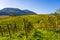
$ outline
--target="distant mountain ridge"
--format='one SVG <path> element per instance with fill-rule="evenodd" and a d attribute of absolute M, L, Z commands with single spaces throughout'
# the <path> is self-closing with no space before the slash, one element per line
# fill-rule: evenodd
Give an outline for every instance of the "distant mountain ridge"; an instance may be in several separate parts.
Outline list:
<path fill-rule="evenodd" d="M 5 8 L 1 10 L 0 11 L 0 15 L 22 15 L 33 14 L 37 14 L 35 12 L 28 10 L 21 10 L 17 8 Z"/>
<path fill-rule="evenodd" d="M 28 14 L 28 13 L 33 14 L 37 14 L 35 12 L 28 10 L 22 10 L 25 12 Z"/>

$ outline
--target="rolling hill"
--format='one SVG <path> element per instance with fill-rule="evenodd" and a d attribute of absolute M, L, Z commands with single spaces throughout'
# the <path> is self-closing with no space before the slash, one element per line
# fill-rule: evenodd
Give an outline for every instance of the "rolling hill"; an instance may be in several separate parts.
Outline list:
<path fill-rule="evenodd" d="M 11 16 L 3 18 L 0 18 L 0 40 L 60 40 L 60 35 L 59 37 L 60 33 L 60 28 L 56 25 L 60 25 L 60 23 L 58 23 L 60 20 L 59 18 L 57 22 L 57 17 L 54 15 L 44 14 L 40 14 L 42 15 L 30 15 L 16 16 Z"/>

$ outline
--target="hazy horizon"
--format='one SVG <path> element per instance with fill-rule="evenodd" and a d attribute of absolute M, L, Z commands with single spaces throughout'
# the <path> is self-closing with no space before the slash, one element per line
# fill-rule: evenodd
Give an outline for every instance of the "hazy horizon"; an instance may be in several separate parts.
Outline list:
<path fill-rule="evenodd" d="M 27 9 L 35 12 L 39 14 L 40 13 L 48 13 L 46 14 L 51 13 L 55 12 L 59 7 L 60 9 L 60 0 L 0 0 L 0 9 L 7 8 L 7 7 L 10 8 L 18 8 L 22 10 Z"/>

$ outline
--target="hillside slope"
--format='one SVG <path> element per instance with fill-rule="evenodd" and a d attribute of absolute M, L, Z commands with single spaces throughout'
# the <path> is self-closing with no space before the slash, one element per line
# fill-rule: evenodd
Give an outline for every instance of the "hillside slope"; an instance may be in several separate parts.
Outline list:
<path fill-rule="evenodd" d="M 36 13 L 29 10 L 23 10 L 16 8 L 3 8 L 5 9 L 1 9 L 0 12 L 0 16 L 3 15 L 9 15 L 7 16 L 11 15 L 9 16 L 13 15 L 17 15 L 15 16 L 22 15 L 32 14 L 36 14 Z"/>
<path fill-rule="evenodd" d="M 44 14 L 43 16 L 43 14 L 39 15 L 31 15 L 17 16 L 11 16 L 3 18 L 0 18 L 0 28 L 2 31 L 0 31 L 0 39 L 3 40 L 9 40 L 7 39 L 12 40 L 21 40 L 19 39 L 24 40 L 59 40 L 60 38 L 59 34 L 60 36 L 60 28 L 56 25 L 60 25 L 60 23 L 58 23 L 60 20 L 59 18 L 57 22 L 57 17 L 53 15 Z M 4 30 L 2 30 L 2 29 L 3 29 Z"/>

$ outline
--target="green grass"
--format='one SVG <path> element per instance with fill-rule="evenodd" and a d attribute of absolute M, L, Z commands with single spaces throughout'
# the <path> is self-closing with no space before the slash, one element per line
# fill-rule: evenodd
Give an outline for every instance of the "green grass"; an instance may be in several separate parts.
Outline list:
<path fill-rule="evenodd" d="M 41 14 L 41 15 L 8 16 L 10 17 L 0 18 L 0 26 L 2 27 L 0 28 L 0 40 L 60 40 L 60 36 L 59 35 L 60 35 L 60 28 L 57 25 L 59 25 L 60 23 L 58 23 L 58 20 L 60 20 L 60 19 L 58 19 L 56 16 L 53 15 L 48 15 L 48 14 Z M 25 30 L 24 28 L 25 28 L 25 25 L 27 26 L 26 28 L 28 29 Z M 24 21 L 23 21 L 25 19 L 25 25 L 24 25 Z M 10 29 L 10 35 L 9 35 L 9 29 Z M 7 26 L 8 24 L 9 26 Z M 9 27 L 9 29 L 7 27 Z M 26 38 L 27 35 L 27 38 Z M 3 30 L 1 31 L 1 30 Z M 26 34 L 28 34 L 26 35 Z M 57 19 L 58 19 L 58 20 Z M 31 23 L 31 24 L 30 24 Z M 16 26 L 16 27 L 15 27 Z M 3 34 L 2 33 L 3 33 Z"/>

